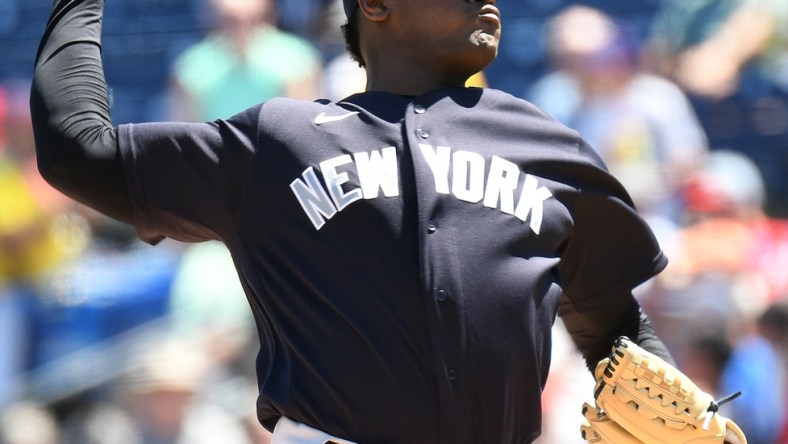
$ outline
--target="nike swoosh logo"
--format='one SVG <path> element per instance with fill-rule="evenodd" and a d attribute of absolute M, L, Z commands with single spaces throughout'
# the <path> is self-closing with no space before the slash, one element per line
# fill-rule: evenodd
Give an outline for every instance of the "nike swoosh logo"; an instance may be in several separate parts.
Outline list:
<path fill-rule="evenodd" d="M 315 125 L 324 125 L 322 124 L 337 122 L 360 113 L 358 112 L 350 112 L 346 114 L 339 115 L 333 116 L 326 115 L 326 113 L 322 111 L 314 120 Z"/>

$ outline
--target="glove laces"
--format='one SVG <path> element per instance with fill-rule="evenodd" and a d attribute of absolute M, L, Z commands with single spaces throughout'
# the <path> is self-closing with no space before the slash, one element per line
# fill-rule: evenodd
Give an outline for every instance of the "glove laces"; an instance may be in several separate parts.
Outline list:
<path fill-rule="evenodd" d="M 738 391 L 734 393 L 726 396 L 716 401 L 712 400 L 706 412 L 711 412 L 711 414 L 707 415 L 704 421 L 703 426 L 703 430 L 709 430 L 710 424 L 713 417 L 718 411 L 720 406 L 729 402 L 737 398 L 742 395 L 742 391 Z"/>

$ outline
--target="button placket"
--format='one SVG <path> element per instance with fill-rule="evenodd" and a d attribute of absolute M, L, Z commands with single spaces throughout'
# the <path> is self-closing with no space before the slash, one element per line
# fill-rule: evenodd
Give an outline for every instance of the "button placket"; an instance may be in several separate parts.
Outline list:
<path fill-rule="evenodd" d="M 422 128 L 417 128 L 416 133 L 420 138 L 424 139 L 428 139 L 430 136 L 430 132 Z M 420 104 L 414 104 L 413 109 L 414 114 L 422 114 L 426 113 L 426 107 Z"/>
<path fill-rule="evenodd" d="M 453 385 L 457 383 L 459 372 L 456 365 L 458 362 L 457 353 L 450 344 L 446 344 L 447 339 L 455 329 L 457 321 L 455 312 L 456 308 L 453 303 L 453 295 L 444 288 L 440 288 L 433 283 L 431 295 L 432 301 L 431 308 L 434 312 L 434 321 L 438 323 L 433 333 L 433 340 L 437 344 L 436 349 L 444 350 L 436 356 L 435 369 L 437 374 L 446 384 Z M 431 123 L 422 118 L 423 114 L 425 118 L 428 109 L 425 105 L 418 103 L 412 103 L 410 116 L 405 119 L 411 126 L 409 132 L 410 138 L 415 144 L 424 143 L 429 139 L 433 139 L 438 133 L 432 134 L 429 129 Z M 422 228 L 427 236 L 422 240 L 427 244 L 439 241 L 437 232 L 441 227 L 438 220 L 432 219 L 427 216 L 428 212 L 423 222 Z M 432 247 L 425 247 L 427 251 L 433 251 Z M 430 261 L 429 256 L 425 260 Z"/>

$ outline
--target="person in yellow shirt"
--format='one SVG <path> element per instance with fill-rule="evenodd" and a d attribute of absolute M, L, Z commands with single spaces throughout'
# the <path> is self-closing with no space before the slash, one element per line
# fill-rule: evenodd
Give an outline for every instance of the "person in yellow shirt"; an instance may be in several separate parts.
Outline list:
<path fill-rule="evenodd" d="M 52 267 L 76 253 L 84 242 L 77 240 L 84 235 L 65 210 L 71 203 L 51 187 L 40 177 L 35 166 L 32 135 L 26 103 L 20 99 L 28 93 L 18 86 L 0 87 L 0 165 L 0 286 L 9 285 L 13 282 L 35 280 Z"/>

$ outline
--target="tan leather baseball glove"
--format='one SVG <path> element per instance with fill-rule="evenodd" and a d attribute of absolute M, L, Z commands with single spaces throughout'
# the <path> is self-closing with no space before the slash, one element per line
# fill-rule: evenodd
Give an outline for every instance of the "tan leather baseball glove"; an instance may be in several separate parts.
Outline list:
<path fill-rule="evenodd" d="M 582 437 L 590 444 L 746 444 L 746 439 L 740 428 L 733 422 L 717 413 L 719 405 L 738 395 L 716 402 L 711 395 L 702 391 L 685 375 L 664 360 L 640 347 L 624 336 L 615 341 L 610 357 L 601 361 L 596 368 L 595 404 L 584 403 L 583 412 L 585 419 L 581 427 Z"/>

